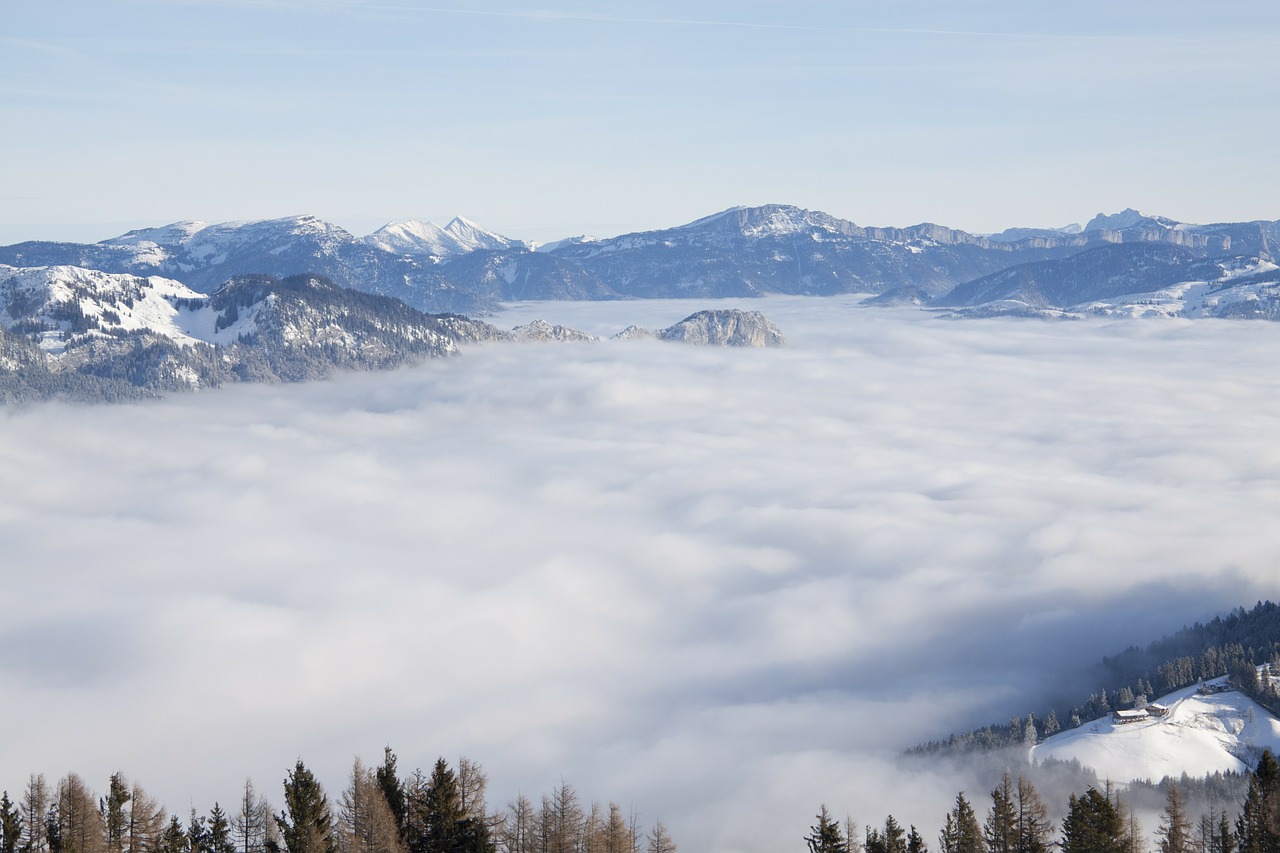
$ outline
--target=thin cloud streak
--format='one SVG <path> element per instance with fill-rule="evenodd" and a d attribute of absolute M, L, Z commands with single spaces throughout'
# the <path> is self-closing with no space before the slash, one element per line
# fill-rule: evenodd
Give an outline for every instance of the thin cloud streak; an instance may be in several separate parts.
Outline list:
<path fill-rule="evenodd" d="M 330 12 L 385 12 L 509 19 L 543 22 L 581 22 L 611 24 L 785 31 L 823 33 L 857 33 L 873 35 L 914 35 L 975 38 L 1093 42 L 1156 42 L 1190 44 L 1199 42 L 1185 37 L 1140 36 L 1099 33 L 1052 33 L 1029 31 L 972 30 L 947 28 L 873 27 L 838 25 L 814 25 L 720 19 L 599 15 L 547 10 L 518 11 L 514 10 L 356 3 L 289 2 L 284 0 L 179 0 L 180 5 Z"/>
<path fill-rule="evenodd" d="M 402 371 L 287 387 L 237 387 L 133 407 L 44 406 L 0 415 L 0 549 L 5 555 L 6 620 L 0 628 L 0 725 L 25 737 L 0 749 L 1 786 L 17 790 L 28 772 L 80 772 L 99 786 L 120 768 L 180 811 L 232 797 L 246 773 L 276 799 L 283 772 L 301 755 L 336 793 L 355 752 L 372 761 L 390 743 L 407 769 L 464 752 L 487 764 L 495 806 L 568 779 L 587 797 L 616 798 L 668 823 L 685 850 L 773 850 L 797 844 L 819 802 L 873 824 L 888 811 L 930 833 L 964 779 L 904 777 L 892 761 L 901 747 L 1035 709 L 1100 655 L 1278 591 L 1280 466 L 1276 327 L 1265 324 L 947 322 L 916 312 L 860 309 L 852 299 L 743 302 L 768 312 L 792 341 L 784 351 L 730 351 L 641 342 L 551 346 L 492 345 Z M 632 322 L 660 328 L 701 303 L 521 305 L 499 319 L 509 325 L 540 315 L 607 335 Z"/>

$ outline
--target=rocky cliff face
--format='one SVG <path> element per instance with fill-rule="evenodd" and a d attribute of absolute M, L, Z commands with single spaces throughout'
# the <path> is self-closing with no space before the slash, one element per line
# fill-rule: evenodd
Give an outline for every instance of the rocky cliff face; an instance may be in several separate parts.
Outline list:
<path fill-rule="evenodd" d="M 779 347 L 785 345 L 785 340 L 779 329 L 762 313 L 753 311 L 744 311 L 734 309 L 700 311 L 657 333 L 658 339 L 697 345 L 750 347 Z"/>

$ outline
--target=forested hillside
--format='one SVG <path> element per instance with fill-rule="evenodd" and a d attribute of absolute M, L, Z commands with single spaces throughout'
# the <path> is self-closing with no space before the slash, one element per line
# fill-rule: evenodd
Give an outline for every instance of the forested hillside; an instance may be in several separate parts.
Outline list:
<path fill-rule="evenodd" d="M 1022 744 L 1031 745 L 1066 728 L 1074 728 L 1119 710 L 1140 706 L 1170 692 L 1209 679 L 1230 676 L 1232 685 L 1273 713 L 1280 713 L 1280 694 L 1271 679 L 1259 676 L 1257 672 L 1280 674 L 1280 604 L 1262 600 L 1248 611 L 1242 607 L 1204 623 L 1197 622 L 1141 648 L 1135 646 L 1103 659 L 1096 668 L 1097 689 L 1069 708 L 1054 708 L 1012 717 L 1009 722 L 960 733 L 907 750 L 909 754 L 931 754 L 993 749 Z"/>

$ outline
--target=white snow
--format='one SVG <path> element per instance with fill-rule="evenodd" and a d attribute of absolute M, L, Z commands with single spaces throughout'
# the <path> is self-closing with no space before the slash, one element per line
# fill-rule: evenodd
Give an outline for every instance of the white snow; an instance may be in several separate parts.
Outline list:
<path fill-rule="evenodd" d="M 1219 771 L 1244 771 L 1251 768 L 1264 747 L 1280 753 L 1280 720 L 1237 691 L 1207 696 L 1198 695 L 1196 687 L 1189 687 L 1160 698 L 1158 702 L 1171 708 L 1168 714 L 1141 722 L 1117 724 L 1105 717 L 1049 738 L 1032 749 L 1032 759 L 1075 759 L 1094 770 L 1100 777 L 1122 783 L 1143 779 L 1157 781 L 1166 776 L 1200 776 Z"/>
<path fill-rule="evenodd" d="M 458 215 L 444 228 L 434 223 L 415 220 L 391 222 L 362 239 L 366 243 L 397 254 L 406 254 L 440 260 L 478 250 L 498 250 L 525 246 L 523 242 L 490 231 Z"/>

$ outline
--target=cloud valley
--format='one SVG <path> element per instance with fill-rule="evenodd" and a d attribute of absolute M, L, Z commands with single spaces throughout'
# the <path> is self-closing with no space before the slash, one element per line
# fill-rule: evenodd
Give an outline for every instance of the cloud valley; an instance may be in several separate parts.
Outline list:
<path fill-rule="evenodd" d="M 636 803 L 645 822 L 663 817 L 684 850 L 797 849 L 819 802 L 873 823 L 889 811 L 924 828 L 939 822 L 957 780 L 900 776 L 892 758 L 903 746 L 1040 707 L 1095 658 L 1253 599 L 1276 595 L 1280 542 L 1280 406 L 1274 326 L 1213 321 L 949 321 L 913 311 L 858 308 L 856 299 L 769 299 L 758 302 L 791 341 L 787 350 L 696 349 L 643 340 L 580 345 L 487 345 L 408 369 L 296 386 L 227 388 L 152 404 L 104 407 L 49 405 L 0 414 L 0 552 L 6 569 L 0 655 L 1 786 L 20 791 L 27 772 L 80 772 L 98 786 L 120 768 L 179 812 L 232 798 L 246 774 L 276 800 L 283 772 L 301 755 L 336 795 L 355 752 L 373 761 L 389 743 L 409 768 L 465 753 L 489 767 L 493 805 L 570 780 L 583 795 Z M 511 326 L 539 316 L 599 333 L 670 323 L 706 304 L 622 302 L 517 306 L 499 320 Z"/>

